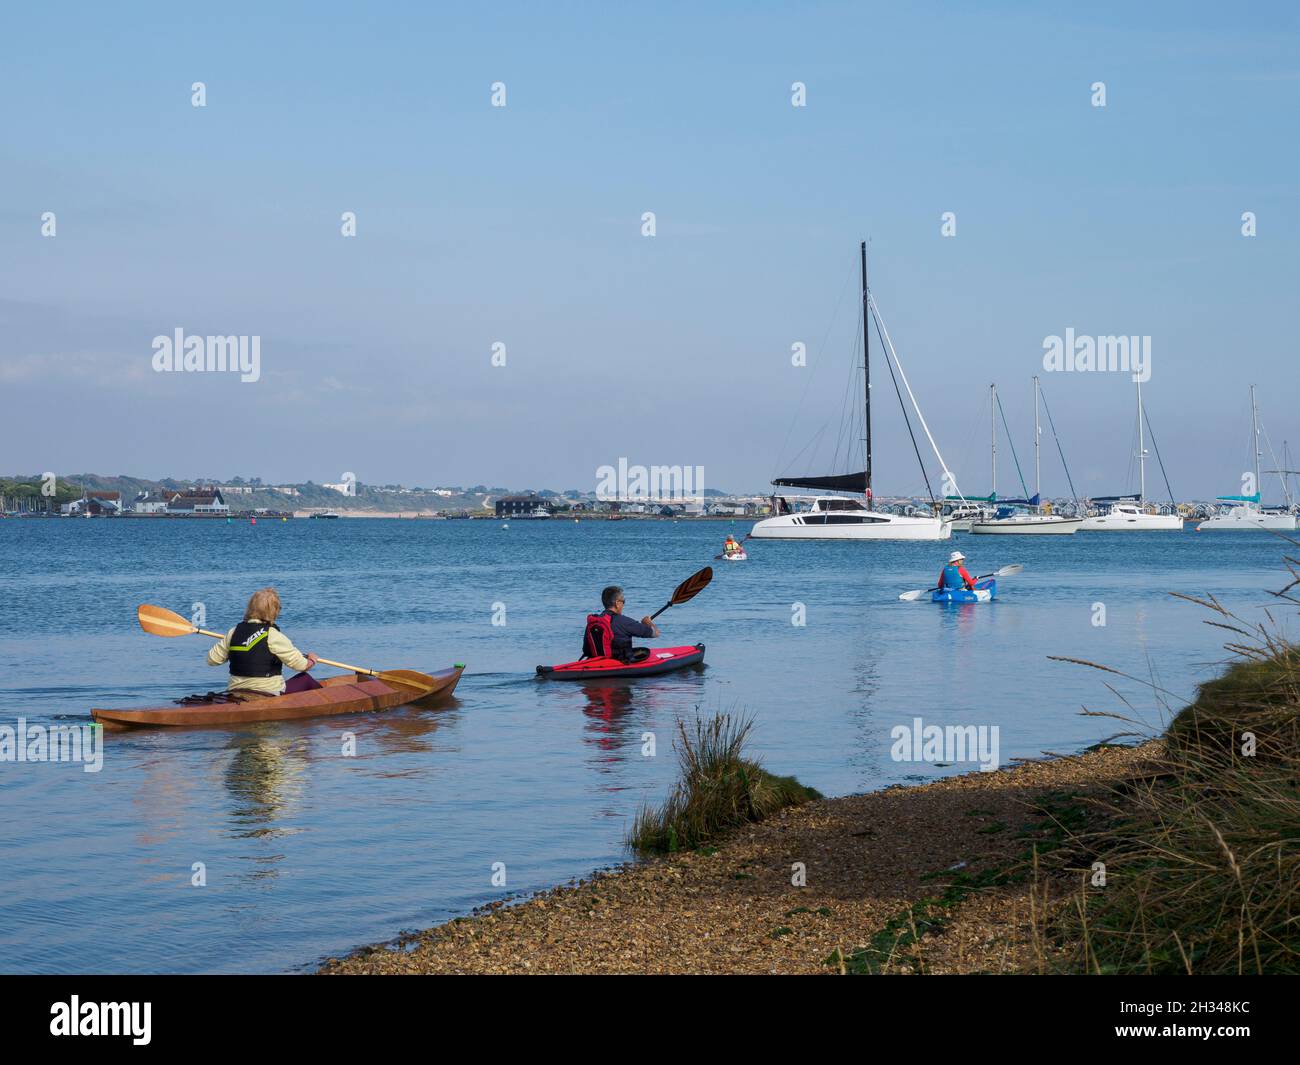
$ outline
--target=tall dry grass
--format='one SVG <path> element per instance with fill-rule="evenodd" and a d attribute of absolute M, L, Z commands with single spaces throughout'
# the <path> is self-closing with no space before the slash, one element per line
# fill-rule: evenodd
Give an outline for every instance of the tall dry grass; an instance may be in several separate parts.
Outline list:
<path fill-rule="evenodd" d="M 1300 972 L 1300 649 L 1282 636 L 1271 612 L 1264 623 L 1247 622 L 1213 598 L 1193 599 L 1213 615 L 1208 623 L 1232 633 L 1227 648 L 1234 657 L 1222 676 L 1200 686 L 1194 701 L 1175 716 L 1165 734 L 1164 755 L 1147 774 L 1114 790 L 1106 802 L 1106 826 L 1074 841 L 1104 867 L 1105 886 L 1098 884 L 1096 866 L 1081 871 L 1078 887 L 1036 922 L 1035 941 L 1042 941 L 1041 966 L 1090 973 L 1285 974 Z M 1297 559 L 1286 559 L 1293 580 L 1277 597 L 1300 605 L 1292 593 L 1300 583 Z"/>

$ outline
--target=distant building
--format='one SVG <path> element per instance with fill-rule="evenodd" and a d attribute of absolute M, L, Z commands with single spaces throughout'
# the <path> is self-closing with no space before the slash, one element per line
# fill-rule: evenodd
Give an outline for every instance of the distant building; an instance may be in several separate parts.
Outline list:
<path fill-rule="evenodd" d="M 346 481 L 341 483 L 325 483 L 321 487 L 335 491 L 343 495 L 352 497 L 356 495 L 356 485 L 355 481 Z"/>
<path fill-rule="evenodd" d="M 230 509 L 223 497 L 220 489 L 210 488 L 208 489 L 197 489 L 184 493 L 178 493 L 169 501 L 167 512 L 171 514 L 229 514 Z"/>
<path fill-rule="evenodd" d="M 707 512 L 717 516 L 744 516 L 750 513 L 750 505 L 746 503 L 729 501 L 712 503 L 706 506 Z"/>
<path fill-rule="evenodd" d="M 248 485 L 222 485 L 220 491 L 224 494 L 251 494 L 257 490 L 254 486 Z"/>
<path fill-rule="evenodd" d="M 542 497 L 535 495 L 502 496 L 495 501 L 495 513 L 498 518 L 510 518 L 550 517 L 553 512 L 553 505 Z"/>
<path fill-rule="evenodd" d="M 148 491 L 144 491 L 137 494 L 130 507 L 134 513 L 145 514 L 157 514 L 166 512 L 169 501 L 167 497 L 162 495 L 154 496 Z"/>
<path fill-rule="evenodd" d="M 117 491 L 86 491 L 80 499 L 61 505 L 60 512 L 65 514 L 76 515 L 112 516 L 122 514 L 123 506 L 121 493 Z"/>
<path fill-rule="evenodd" d="M 296 487 L 288 486 L 275 486 L 270 489 L 271 491 L 288 496 L 298 496 L 302 493 Z"/>

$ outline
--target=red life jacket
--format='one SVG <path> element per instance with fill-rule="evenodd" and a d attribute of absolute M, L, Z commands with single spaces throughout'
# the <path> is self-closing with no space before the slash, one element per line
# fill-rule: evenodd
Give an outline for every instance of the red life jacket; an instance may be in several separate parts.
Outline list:
<path fill-rule="evenodd" d="M 588 615 L 583 642 L 582 659 L 612 656 L 614 635 L 610 615 L 603 613 Z"/>

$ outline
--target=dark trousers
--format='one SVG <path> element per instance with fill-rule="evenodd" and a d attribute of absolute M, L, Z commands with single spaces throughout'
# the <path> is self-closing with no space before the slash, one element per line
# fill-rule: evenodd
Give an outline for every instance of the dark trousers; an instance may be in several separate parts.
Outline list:
<path fill-rule="evenodd" d="M 321 684 L 307 672 L 300 672 L 286 681 L 284 694 L 291 694 L 320 688 Z"/>

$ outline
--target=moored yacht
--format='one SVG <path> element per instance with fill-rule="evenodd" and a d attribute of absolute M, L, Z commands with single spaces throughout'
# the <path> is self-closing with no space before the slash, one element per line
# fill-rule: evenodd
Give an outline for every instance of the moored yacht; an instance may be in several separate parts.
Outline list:
<path fill-rule="evenodd" d="M 864 501 L 854 498 L 818 496 L 808 511 L 782 513 L 758 522 L 749 535 L 754 538 L 840 540 L 886 539 L 895 540 L 939 540 L 949 538 L 952 530 L 951 523 L 930 517 L 900 515 L 870 510 Z M 788 509 L 789 505 L 785 497 L 775 497 L 778 511 Z"/>
<path fill-rule="evenodd" d="M 839 475 L 779 478 L 771 482 L 776 486 L 805 488 L 820 492 L 852 493 L 860 499 L 818 495 L 808 511 L 795 512 L 786 497 L 772 496 L 774 515 L 756 523 L 749 534 L 753 538 L 815 540 L 898 540 L 921 541 L 943 540 L 951 537 L 951 524 L 937 517 L 894 514 L 873 510 L 870 360 L 870 330 L 874 321 L 885 351 L 886 362 L 906 389 L 919 422 L 942 466 L 943 460 L 926 425 L 869 288 L 867 278 L 866 243 L 860 243 L 861 270 L 864 401 L 864 468 L 858 472 Z M 905 405 L 903 415 L 910 426 Z"/>
<path fill-rule="evenodd" d="M 1080 527 L 1084 531 L 1152 531 L 1169 530 L 1178 531 L 1183 528 L 1183 518 L 1177 514 L 1165 514 L 1148 512 L 1134 500 L 1121 500 L 1109 503 L 1108 509 L 1104 513 L 1085 518 Z"/>
<path fill-rule="evenodd" d="M 1275 510 L 1264 510 L 1258 504 L 1258 499 L 1246 499 L 1222 512 L 1202 521 L 1197 527 L 1197 531 L 1249 531 L 1254 530 L 1277 531 L 1289 531 L 1298 529 L 1295 515 Z"/>
<path fill-rule="evenodd" d="M 1259 419 L 1254 386 L 1250 385 L 1252 420 L 1252 433 L 1254 460 L 1254 491 L 1253 495 L 1219 496 L 1219 501 L 1233 504 L 1224 511 L 1201 522 L 1197 527 L 1197 531 L 1288 531 L 1297 529 L 1297 518 L 1293 513 L 1272 509 L 1265 509 L 1261 507 L 1260 474 Z M 1284 479 L 1283 486 L 1285 492 L 1286 484 Z"/>
<path fill-rule="evenodd" d="M 1147 453 L 1145 447 L 1144 411 L 1140 379 L 1137 384 L 1137 427 L 1138 435 L 1139 491 L 1136 497 L 1128 496 L 1107 497 L 1093 500 L 1107 508 L 1100 513 L 1086 518 L 1080 527 L 1085 531 L 1182 531 L 1184 519 L 1176 513 L 1165 514 L 1148 511 L 1145 505 L 1145 464 Z M 1170 490 L 1171 504 L 1173 498 Z"/>
<path fill-rule="evenodd" d="M 1001 501 L 994 516 L 971 521 L 970 532 L 977 535 L 1069 535 L 1075 533 L 1082 524 L 1082 519 L 1042 512 L 1040 486 L 1041 481 L 1039 405 L 1040 381 L 1034 376 L 1035 477 L 1036 489 L 1033 498 Z M 994 485 L 996 490 L 996 421 L 994 431 Z M 997 405 L 995 391 L 993 405 Z"/>
<path fill-rule="evenodd" d="M 993 519 L 972 522 L 971 529 L 972 534 L 987 535 L 1069 535 L 1075 533 L 1083 523 L 1083 519 L 1059 515 L 1030 512 L 1013 513 L 1010 508 L 1001 508 Z"/>

